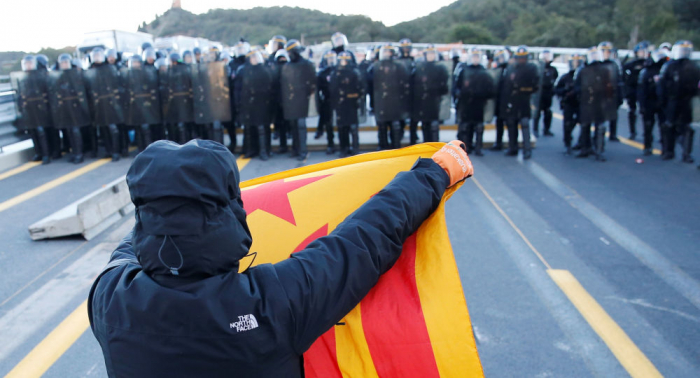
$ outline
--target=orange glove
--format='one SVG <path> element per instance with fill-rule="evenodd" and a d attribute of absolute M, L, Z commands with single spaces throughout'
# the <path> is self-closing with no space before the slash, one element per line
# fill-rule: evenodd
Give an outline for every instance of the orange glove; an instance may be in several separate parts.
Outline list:
<path fill-rule="evenodd" d="M 450 187 L 463 180 L 473 175 L 473 166 L 466 152 L 466 146 L 462 141 L 454 140 L 444 146 L 432 156 L 432 159 L 446 171 L 450 179 L 450 184 L 447 186 Z"/>

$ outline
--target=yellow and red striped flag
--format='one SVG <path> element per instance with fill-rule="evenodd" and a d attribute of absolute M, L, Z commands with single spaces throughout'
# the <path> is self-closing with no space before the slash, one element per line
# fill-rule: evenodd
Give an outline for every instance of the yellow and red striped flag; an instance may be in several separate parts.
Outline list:
<path fill-rule="evenodd" d="M 305 377 L 341 378 L 402 377 L 483 377 L 466 303 L 447 231 L 444 214 L 445 201 L 458 189 L 458 185 L 447 190 L 438 208 L 405 243 L 400 258 L 361 302 L 338 324 L 321 336 L 304 355 Z M 251 250 L 258 253 L 255 264 L 278 262 L 301 250 L 312 241 L 328 234 L 349 215 L 388 184 L 399 172 L 409 170 L 419 157 L 430 158 L 444 143 L 429 143 L 396 150 L 365 154 L 277 173 L 241 183 L 243 201 L 254 243 Z"/>

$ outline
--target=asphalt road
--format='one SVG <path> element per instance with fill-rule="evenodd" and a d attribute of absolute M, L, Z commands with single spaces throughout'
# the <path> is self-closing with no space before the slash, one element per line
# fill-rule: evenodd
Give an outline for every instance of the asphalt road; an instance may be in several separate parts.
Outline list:
<path fill-rule="evenodd" d="M 488 377 L 610 377 L 658 373 L 670 377 L 700 377 L 700 205 L 700 174 L 695 165 L 661 161 L 659 156 L 645 157 L 641 165 L 634 160 L 642 157 L 639 149 L 624 143 L 608 143 L 607 163 L 564 156 L 560 119 L 554 118 L 555 137 L 539 139 L 531 161 L 487 151 L 485 157 L 473 157 L 475 176 L 447 202 L 447 223 L 484 370 Z M 115 244 L 129 230 L 133 219 L 117 224 L 89 242 L 75 237 L 36 242 L 30 240 L 26 227 L 126 173 L 131 158 L 115 163 L 104 163 L 72 179 L 20 202 L 17 197 L 77 169 L 65 161 L 39 166 L 0 180 L 0 204 L 12 204 L 0 213 L 0 376 L 31 366 L 49 377 L 106 377 L 100 349 L 87 326 L 73 315 L 85 301 L 92 280 L 103 265 Z M 278 155 L 268 162 L 250 161 L 241 172 L 243 180 L 296 167 L 301 163 Z M 87 330 L 72 338 L 51 331 L 68 327 Z M 304 165 L 333 158 L 321 153 L 312 153 Z M 32 350 L 52 350 L 53 356 L 37 358 Z M 627 136 L 626 115 L 620 119 L 620 136 Z"/>

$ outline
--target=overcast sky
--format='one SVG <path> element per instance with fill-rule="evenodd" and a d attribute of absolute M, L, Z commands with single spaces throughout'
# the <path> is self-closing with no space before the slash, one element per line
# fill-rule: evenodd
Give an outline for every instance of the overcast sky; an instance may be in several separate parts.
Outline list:
<path fill-rule="evenodd" d="M 83 33 L 92 31 L 116 29 L 134 32 L 143 21 L 151 22 L 157 14 L 161 14 L 171 7 L 172 0 L 6 0 L 0 25 L 0 51 L 35 51 L 43 47 L 56 47 L 74 46 L 82 40 Z M 389 26 L 426 15 L 454 1 L 450 0 L 417 1 L 399 0 L 289 0 L 285 1 L 269 0 L 230 1 L 220 0 L 182 0 L 182 8 L 196 14 L 205 13 L 210 9 L 221 8 L 249 9 L 255 6 L 295 6 L 312 9 L 334 14 L 364 14 Z"/>

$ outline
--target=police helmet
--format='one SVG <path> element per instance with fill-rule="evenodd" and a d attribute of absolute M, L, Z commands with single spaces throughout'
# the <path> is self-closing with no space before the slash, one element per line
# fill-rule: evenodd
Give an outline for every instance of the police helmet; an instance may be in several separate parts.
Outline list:
<path fill-rule="evenodd" d="M 337 63 L 337 54 L 335 51 L 331 50 L 325 53 L 323 58 L 327 65 L 330 66 L 335 66 Z"/>
<path fill-rule="evenodd" d="M 352 56 L 349 52 L 345 51 L 341 52 L 337 55 L 338 62 L 338 65 L 341 67 L 350 66 L 352 63 Z"/>
<path fill-rule="evenodd" d="M 395 54 L 395 51 L 393 46 L 389 44 L 388 44 L 386 45 L 381 46 L 379 53 L 379 60 L 383 61 L 384 60 L 392 60 Z"/>
<path fill-rule="evenodd" d="M 553 61 L 553 55 L 551 51 L 547 49 L 544 49 L 540 54 L 540 59 L 543 61 L 548 63 Z"/>
<path fill-rule="evenodd" d="M 22 71 L 33 71 L 37 69 L 37 61 L 36 56 L 32 55 L 27 55 L 22 59 L 21 63 L 21 67 Z"/>
<path fill-rule="evenodd" d="M 685 59 L 689 58 L 692 53 L 693 49 L 693 45 L 691 41 L 687 40 L 680 40 L 675 43 L 672 48 L 672 56 L 674 60 Z"/>
<path fill-rule="evenodd" d="M 103 63 L 105 60 L 105 53 L 104 49 L 100 47 L 95 47 L 90 53 L 90 58 L 91 62 L 99 64 Z"/>
<path fill-rule="evenodd" d="M 598 62 L 602 60 L 602 55 L 600 51 L 597 46 L 593 46 L 588 50 L 586 56 L 588 65 L 594 62 Z"/>
<path fill-rule="evenodd" d="M 284 49 L 279 49 L 275 54 L 274 58 L 276 62 L 280 62 L 282 58 L 285 62 L 289 61 L 289 56 L 286 50 Z"/>
<path fill-rule="evenodd" d="M 141 69 L 143 64 L 143 61 L 140 55 L 133 55 L 129 57 L 128 62 L 128 68 L 131 69 Z"/>
<path fill-rule="evenodd" d="M 331 40 L 333 48 L 337 48 L 341 46 L 347 46 L 348 44 L 348 39 L 343 33 L 337 32 L 332 35 Z"/>
<path fill-rule="evenodd" d="M 410 56 L 410 54 L 412 50 L 412 42 L 409 38 L 404 38 L 399 41 L 399 48 L 402 56 L 405 57 Z"/>
<path fill-rule="evenodd" d="M 437 61 L 438 59 L 438 52 L 434 45 L 430 44 L 426 48 L 423 53 L 425 60 L 430 62 Z"/>
<path fill-rule="evenodd" d="M 569 62 L 569 70 L 574 71 L 580 67 L 585 63 L 585 58 L 583 55 L 579 54 L 575 54 L 570 57 L 568 64 Z"/>
<path fill-rule="evenodd" d="M 181 62 L 185 64 L 189 64 L 193 63 L 193 55 L 191 51 L 190 50 L 186 50 L 182 53 L 182 57 Z"/>
<path fill-rule="evenodd" d="M 142 54 L 142 58 L 144 62 L 149 63 L 149 62 L 148 61 L 149 59 L 153 60 L 150 63 L 154 63 L 158 58 L 157 57 L 156 51 L 152 48 L 148 48 L 144 50 Z"/>
<path fill-rule="evenodd" d="M 65 53 L 61 54 L 60 54 L 57 60 L 58 64 L 60 70 L 67 70 L 72 69 L 72 58 L 70 54 Z"/>

